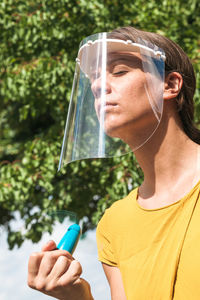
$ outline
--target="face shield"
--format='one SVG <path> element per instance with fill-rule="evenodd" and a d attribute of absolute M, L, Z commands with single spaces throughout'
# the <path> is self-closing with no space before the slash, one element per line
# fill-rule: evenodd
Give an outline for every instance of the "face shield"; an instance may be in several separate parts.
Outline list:
<path fill-rule="evenodd" d="M 86 38 L 81 42 L 76 61 L 76 65 L 71 96 L 65 130 L 59 165 L 59 170 L 63 164 L 82 159 L 91 158 L 102 158 L 122 155 L 130 151 L 134 151 L 146 143 L 154 133 L 160 122 L 162 116 L 163 102 L 164 67 L 165 55 L 162 49 L 141 39 L 135 43 L 129 40 L 126 41 L 117 39 L 113 39 L 109 33 L 99 33 Z"/>

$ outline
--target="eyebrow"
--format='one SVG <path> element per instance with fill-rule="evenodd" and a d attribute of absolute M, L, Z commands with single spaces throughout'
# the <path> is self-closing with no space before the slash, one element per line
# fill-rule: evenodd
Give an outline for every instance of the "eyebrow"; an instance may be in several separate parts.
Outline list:
<path fill-rule="evenodd" d="M 137 66 L 140 65 L 140 67 L 142 63 L 142 59 L 135 55 L 131 53 L 120 53 L 112 52 L 108 54 L 107 60 L 106 65 L 107 63 L 107 67 L 111 67 L 116 64 L 128 64 L 128 65 L 130 68 L 135 66 L 136 64 Z M 92 75 L 97 73 L 96 68 L 91 68 L 90 75 L 90 77 L 94 76 Z M 109 55 L 110 54 L 112 55 Z"/>
<path fill-rule="evenodd" d="M 142 63 L 142 59 L 132 54 L 126 54 L 128 53 L 124 54 L 115 53 L 109 57 L 108 55 L 107 64 L 110 65 L 117 63 L 127 63 L 131 64 L 129 63 L 136 64 L 134 63 L 140 64 Z"/>

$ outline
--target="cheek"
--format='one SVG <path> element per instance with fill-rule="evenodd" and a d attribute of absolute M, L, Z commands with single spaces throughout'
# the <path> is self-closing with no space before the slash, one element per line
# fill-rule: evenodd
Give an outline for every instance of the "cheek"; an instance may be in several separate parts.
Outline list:
<path fill-rule="evenodd" d="M 137 122 L 143 120 L 154 119 L 154 115 L 149 99 L 148 94 L 147 96 L 146 82 L 145 77 L 143 80 L 135 78 L 135 80 L 132 79 L 132 83 L 126 84 L 123 89 L 120 90 L 120 98 L 123 100 L 120 102 L 121 112 L 123 117 L 121 117 L 130 121 L 133 120 Z"/>
<path fill-rule="evenodd" d="M 128 107 L 135 107 L 135 109 L 140 108 L 138 107 L 144 106 L 145 107 L 147 102 L 149 102 L 148 99 L 148 97 L 146 93 L 145 84 L 144 82 L 140 82 L 134 83 L 134 82 L 131 84 L 127 84 L 124 88 L 120 90 L 120 97 L 122 100 L 121 104 L 128 112 Z"/>
<path fill-rule="evenodd" d="M 130 96 L 139 98 L 146 94 L 145 90 L 146 82 L 146 78 L 143 72 L 138 71 L 138 72 L 128 74 L 128 76 L 124 78 L 124 79 L 121 83 L 121 84 L 119 82 L 119 87 L 121 86 L 121 95 L 123 94 L 126 98 L 126 96 Z"/>

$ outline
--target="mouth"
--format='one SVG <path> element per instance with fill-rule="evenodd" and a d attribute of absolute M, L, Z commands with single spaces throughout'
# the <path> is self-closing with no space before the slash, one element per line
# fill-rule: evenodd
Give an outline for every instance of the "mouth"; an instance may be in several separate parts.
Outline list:
<path fill-rule="evenodd" d="M 97 110 L 99 116 L 105 113 L 109 113 L 107 112 L 112 111 L 117 107 L 118 107 L 118 104 L 113 102 L 107 101 L 106 102 L 103 106 L 101 102 L 99 105 L 98 103 Z"/>
<path fill-rule="evenodd" d="M 106 107 L 110 107 L 108 106 L 114 107 L 112 106 L 117 106 L 117 103 L 113 103 L 113 102 L 106 101 L 105 106 Z"/>

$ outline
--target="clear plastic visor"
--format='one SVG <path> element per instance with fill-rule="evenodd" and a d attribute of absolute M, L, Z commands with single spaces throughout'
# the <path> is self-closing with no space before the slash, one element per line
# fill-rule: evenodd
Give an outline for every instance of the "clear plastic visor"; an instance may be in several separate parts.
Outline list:
<path fill-rule="evenodd" d="M 162 116 L 163 104 L 164 64 L 165 57 L 164 52 L 156 46 L 140 40 L 136 43 L 117 39 L 112 39 L 110 34 L 106 33 L 101 33 L 90 36 L 81 42 L 80 47 L 76 61 L 76 66 L 70 102 L 65 131 L 60 161 L 59 168 L 65 163 L 86 158 L 97 158 L 117 156 L 122 155 L 130 151 L 134 151 L 143 145 L 152 136 L 159 124 Z"/>

